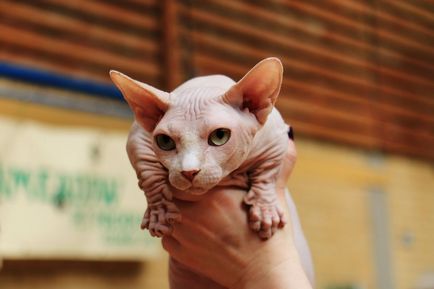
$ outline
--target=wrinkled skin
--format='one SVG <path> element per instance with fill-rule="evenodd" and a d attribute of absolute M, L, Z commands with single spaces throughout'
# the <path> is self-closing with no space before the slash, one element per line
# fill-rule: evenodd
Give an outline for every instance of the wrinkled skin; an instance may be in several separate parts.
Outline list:
<path fill-rule="evenodd" d="M 119 87 L 134 113 L 136 121 L 133 125 L 128 139 L 127 150 L 131 163 L 136 171 L 140 187 L 145 193 L 148 205 L 142 223 L 142 228 L 149 229 L 151 235 L 159 237 L 171 234 L 174 223 L 181 222 L 182 216 L 173 200 L 175 198 L 193 201 L 217 186 L 234 186 L 248 190 L 242 201 L 248 206 L 249 226 L 263 239 L 267 239 L 287 223 L 275 191 L 276 180 L 287 145 L 287 135 L 288 127 L 274 106 L 280 90 L 283 69 L 280 61 L 274 57 L 262 61 L 253 68 L 237 83 L 226 77 L 218 75 L 194 78 L 188 81 L 170 93 L 164 92 L 134 80 L 118 72 L 111 72 L 111 76 L 115 84 Z M 213 133 L 220 129 L 228 131 L 230 136 L 221 144 L 213 144 L 210 140 Z M 165 147 L 158 140 L 162 135 L 169 145 Z"/>

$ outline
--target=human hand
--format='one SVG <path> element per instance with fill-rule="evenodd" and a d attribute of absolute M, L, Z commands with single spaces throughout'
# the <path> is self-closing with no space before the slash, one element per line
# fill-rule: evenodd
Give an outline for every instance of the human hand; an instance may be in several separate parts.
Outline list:
<path fill-rule="evenodd" d="M 164 247 L 173 258 L 193 271 L 209 278 L 227 288 L 239 288 L 234 287 L 245 283 L 257 276 L 261 275 L 267 271 L 273 271 L 275 265 L 283 263 L 289 260 L 297 260 L 298 257 L 293 245 L 292 236 L 289 225 L 267 241 L 263 241 L 248 227 L 246 213 L 241 207 L 244 191 L 229 189 L 220 190 L 216 189 L 211 191 L 198 203 L 182 202 L 178 204 L 183 216 L 182 223 L 175 226 L 171 237 L 164 237 L 162 241 Z"/>
<path fill-rule="evenodd" d="M 240 190 L 216 188 L 206 194 L 202 200 L 194 203 L 188 202 L 178 202 L 177 204 L 183 215 L 183 222 L 175 226 L 172 236 L 163 238 L 163 247 L 170 253 L 171 257 L 200 275 L 208 277 L 226 288 L 290 288 L 291 284 L 298 288 L 309 288 L 309 284 L 300 265 L 299 258 L 294 246 L 290 223 L 270 240 L 262 241 L 248 227 L 246 214 L 242 205 L 242 198 L 246 192 Z M 288 153 L 285 159 L 277 187 L 281 204 L 286 204 L 283 191 L 296 159 L 295 147 L 291 141 Z M 285 208 L 287 216 L 289 216 L 287 208 Z"/>

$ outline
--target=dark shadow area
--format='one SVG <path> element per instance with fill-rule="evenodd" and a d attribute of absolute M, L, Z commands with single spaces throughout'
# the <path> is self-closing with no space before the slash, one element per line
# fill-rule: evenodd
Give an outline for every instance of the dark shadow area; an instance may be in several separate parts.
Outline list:
<path fill-rule="evenodd" d="M 130 278 L 136 276 L 145 270 L 146 264 L 141 262 L 125 261 L 81 261 L 59 260 L 4 260 L 2 268 L 0 272 L 0 279 L 10 277 L 16 277 L 24 275 L 28 277 L 41 277 L 45 275 L 52 277 L 55 275 L 72 274 L 83 275 L 92 275 L 96 277 L 103 276 L 107 278 L 113 277 L 118 278 Z"/>

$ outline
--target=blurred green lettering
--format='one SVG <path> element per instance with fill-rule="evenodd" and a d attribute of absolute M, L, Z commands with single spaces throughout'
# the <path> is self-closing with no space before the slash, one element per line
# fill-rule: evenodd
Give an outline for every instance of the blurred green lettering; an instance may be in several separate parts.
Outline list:
<path fill-rule="evenodd" d="M 51 203 L 57 207 L 70 206 L 84 206 L 88 205 L 109 206 L 114 204 L 118 201 L 119 191 L 119 181 L 113 178 L 83 173 L 65 173 L 41 168 L 36 170 L 31 170 L 15 167 L 8 167 L 4 165 L 0 165 L 0 197 L 9 199 L 19 193 L 23 193 L 31 200 L 37 200 Z"/>

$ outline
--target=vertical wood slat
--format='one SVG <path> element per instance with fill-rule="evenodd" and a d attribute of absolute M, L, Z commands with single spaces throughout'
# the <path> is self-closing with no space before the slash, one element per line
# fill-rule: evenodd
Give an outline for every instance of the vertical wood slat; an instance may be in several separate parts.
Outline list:
<path fill-rule="evenodd" d="M 178 39 L 178 21 L 177 2 L 174 0 L 165 0 L 162 2 L 163 8 L 163 40 L 164 62 L 164 66 L 165 88 L 170 91 L 174 89 L 181 82 L 179 70 L 180 70 L 180 61 Z"/>

